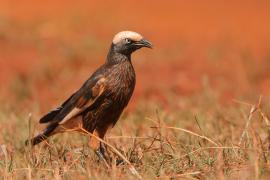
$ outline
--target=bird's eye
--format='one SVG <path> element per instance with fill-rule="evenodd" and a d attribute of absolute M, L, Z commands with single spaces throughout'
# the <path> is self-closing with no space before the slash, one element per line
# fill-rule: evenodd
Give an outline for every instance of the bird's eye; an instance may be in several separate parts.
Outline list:
<path fill-rule="evenodd" d="M 127 38 L 125 40 L 127 44 L 130 44 L 131 42 L 131 40 Z"/>

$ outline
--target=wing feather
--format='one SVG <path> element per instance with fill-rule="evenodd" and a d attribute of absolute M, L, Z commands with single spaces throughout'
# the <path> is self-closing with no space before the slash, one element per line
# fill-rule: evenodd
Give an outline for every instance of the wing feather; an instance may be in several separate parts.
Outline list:
<path fill-rule="evenodd" d="M 58 124 L 63 124 L 77 115 L 81 113 L 86 109 L 92 105 L 101 95 L 104 91 L 105 83 L 105 78 L 100 78 L 94 85 L 86 86 L 81 88 L 82 93 L 81 95 L 77 97 L 75 101 L 71 103 L 72 108 L 66 108 L 69 109 L 68 113 L 64 113 L 64 117 L 59 120 Z M 64 111 L 66 109 L 63 109 L 63 113 Z M 62 116 L 60 115 L 59 115 L 60 117 Z"/>
<path fill-rule="evenodd" d="M 74 93 L 63 103 L 62 104 L 62 105 L 52 110 L 47 114 L 42 117 L 39 121 L 39 123 L 46 123 L 54 119 L 54 117 L 58 115 L 66 104 L 71 100 L 75 93 Z"/>
<path fill-rule="evenodd" d="M 106 80 L 105 77 L 101 76 L 96 76 L 95 78 L 91 78 L 87 81 L 85 83 L 82 87 L 67 100 L 59 107 L 53 110 L 46 115 L 44 116 L 40 119 L 40 123 L 53 122 L 55 122 L 59 124 L 63 124 L 77 115 L 81 113 L 86 109 L 95 103 L 95 102 L 103 93 L 105 89 Z"/>

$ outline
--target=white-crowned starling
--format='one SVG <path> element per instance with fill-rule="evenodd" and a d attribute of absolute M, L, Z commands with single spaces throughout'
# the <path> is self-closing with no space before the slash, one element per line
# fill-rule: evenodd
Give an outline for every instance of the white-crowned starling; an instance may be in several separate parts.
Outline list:
<path fill-rule="evenodd" d="M 114 36 L 111 46 L 104 64 L 95 71 L 87 81 L 83 84 L 81 88 L 69 97 L 62 105 L 48 113 L 40 119 L 39 123 L 47 123 L 47 127 L 38 135 L 32 139 L 30 141 L 32 145 L 36 145 L 54 134 L 65 132 L 71 129 L 81 131 L 84 129 L 89 132 L 102 139 L 103 139 L 108 129 L 114 126 L 119 118 L 122 112 L 127 105 L 132 95 L 135 85 L 135 74 L 131 59 L 131 54 L 135 51 L 143 47 L 152 48 L 152 44 L 141 36 L 140 34 L 130 31 L 122 31 Z M 89 141 L 90 145 L 100 158 L 104 158 L 104 152 L 102 144 L 97 139 L 92 137 Z"/>

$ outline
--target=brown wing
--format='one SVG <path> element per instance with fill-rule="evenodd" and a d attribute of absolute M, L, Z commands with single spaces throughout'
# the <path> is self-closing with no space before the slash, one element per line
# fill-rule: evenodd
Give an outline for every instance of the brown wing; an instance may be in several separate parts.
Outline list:
<path fill-rule="evenodd" d="M 60 124 L 62 124 L 84 111 L 87 108 L 94 104 L 94 103 L 103 93 L 105 89 L 106 80 L 105 77 L 101 76 L 95 76 L 97 77 L 91 78 L 85 82 L 85 84 L 75 93 L 59 107 L 49 113 L 42 118 L 40 119 L 40 123 L 50 122 L 54 122 Z"/>
<path fill-rule="evenodd" d="M 101 96 L 105 89 L 105 78 L 103 77 L 98 80 L 94 86 L 87 86 L 81 90 L 85 93 L 82 93 L 82 95 L 78 97 L 72 109 L 70 109 L 68 113 L 66 113 L 65 117 L 58 123 L 61 124 L 62 124 L 79 114 L 92 105 L 93 105 L 96 100 Z"/>

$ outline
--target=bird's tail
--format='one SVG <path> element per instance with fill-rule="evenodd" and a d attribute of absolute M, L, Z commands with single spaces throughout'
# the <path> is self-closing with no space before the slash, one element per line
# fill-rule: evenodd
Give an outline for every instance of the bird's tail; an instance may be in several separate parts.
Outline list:
<path fill-rule="evenodd" d="M 46 129 L 40 134 L 29 140 L 26 140 L 25 144 L 28 145 L 29 143 L 33 146 L 40 143 L 41 142 L 45 140 L 50 136 L 51 136 L 52 133 L 58 125 L 58 123 L 53 123 L 49 125 L 48 125 Z"/>
<path fill-rule="evenodd" d="M 28 145 L 29 143 L 30 142 L 32 146 L 33 146 L 40 143 L 41 142 L 47 139 L 49 137 L 44 135 L 44 134 L 40 134 L 36 136 L 30 140 L 27 140 L 25 144 Z"/>

